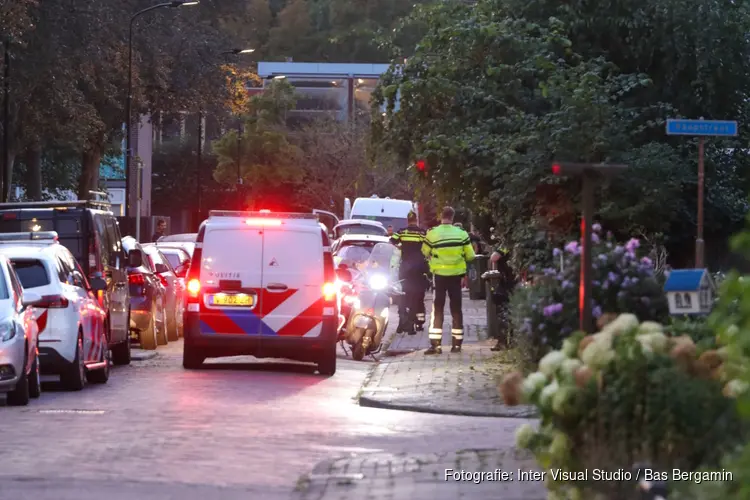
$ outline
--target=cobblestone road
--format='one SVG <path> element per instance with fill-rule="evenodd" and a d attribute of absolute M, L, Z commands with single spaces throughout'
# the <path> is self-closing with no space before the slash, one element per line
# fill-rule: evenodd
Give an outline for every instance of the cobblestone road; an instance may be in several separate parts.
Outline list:
<path fill-rule="evenodd" d="M 309 472 L 316 463 L 352 453 L 449 453 L 462 448 L 511 447 L 518 419 L 496 419 L 433 415 L 359 407 L 355 399 L 372 363 L 342 359 L 335 377 L 323 378 L 304 365 L 259 362 L 250 357 L 213 360 L 202 371 L 184 371 L 181 366 L 181 341 L 159 348 L 158 357 L 114 370 L 107 386 L 89 386 L 79 393 L 67 393 L 47 384 L 41 398 L 25 408 L 0 407 L 0 446 L 6 457 L 0 470 L 0 499 L 73 500 L 136 498 L 141 499 L 210 499 L 289 498 L 299 477 Z"/>

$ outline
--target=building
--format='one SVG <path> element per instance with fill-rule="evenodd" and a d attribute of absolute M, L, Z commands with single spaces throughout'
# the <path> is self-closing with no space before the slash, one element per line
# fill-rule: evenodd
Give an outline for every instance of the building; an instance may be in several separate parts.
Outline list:
<path fill-rule="evenodd" d="M 284 79 L 294 86 L 300 96 L 295 110 L 290 113 L 290 120 L 302 122 L 326 116 L 344 121 L 361 113 L 370 115 L 370 97 L 380 78 L 389 68 L 389 64 L 314 63 L 292 62 L 259 62 L 258 67 L 258 74 L 264 81 L 264 87 L 275 80 Z"/>

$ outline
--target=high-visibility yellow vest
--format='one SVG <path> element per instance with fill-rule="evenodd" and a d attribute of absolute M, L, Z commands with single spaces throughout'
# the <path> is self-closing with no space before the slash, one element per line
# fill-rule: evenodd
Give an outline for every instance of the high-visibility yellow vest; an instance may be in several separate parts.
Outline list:
<path fill-rule="evenodd" d="M 441 276 L 458 276 L 466 274 L 466 263 L 474 260 L 475 254 L 468 233 L 464 230 L 451 224 L 442 224 L 427 231 L 421 252 L 429 259 L 430 269 L 433 274 Z"/>

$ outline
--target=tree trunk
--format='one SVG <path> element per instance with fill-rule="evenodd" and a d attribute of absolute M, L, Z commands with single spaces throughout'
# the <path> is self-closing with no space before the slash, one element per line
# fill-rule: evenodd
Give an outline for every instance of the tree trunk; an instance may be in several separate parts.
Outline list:
<path fill-rule="evenodd" d="M 42 156 L 42 151 L 40 145 L 35 145 L 27 148 L 25 156 L 26 174 L 26 184 L 27 188 L 26 197 L 32 201 L 42 201 L 42 176 L 41 172 Z"/>
<path fill-rule="evenodd" d="M 4 198 L 10 202 L 12 193 L 11 188 L 13 180 L 12 177 L 13 169 L 15 161 L 16 153 L 14 149 L 11 147 L 7 154 L 8 155 L 7 166 L 8 171 L 7 174 L 7 179 L 8 183 L 7 186 L 2 186 L 6 194 Z"/>
<path fill-rule="evenodd" d="M 91 145 L 82 155 L 82 164 L 81 175 L 79 179 L 78 196 L 79 200 L 84 200 L 91 199 L 92 195 L 88 191 L 97 191 L 99 186 L 99 171 L 102 154 L 102 147 L 98 144 Z"/>

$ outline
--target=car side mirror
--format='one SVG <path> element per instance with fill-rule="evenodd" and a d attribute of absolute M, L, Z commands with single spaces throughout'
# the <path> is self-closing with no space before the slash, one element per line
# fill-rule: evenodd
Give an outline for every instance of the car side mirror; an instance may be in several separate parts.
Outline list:
<path fill-rule="evenodd" d="M 143 257 L 140 251 L 133 249 L 128 254 L 128 266 L 132 268 L 140 267 L 143 263 Z"/>
<path fill-rule="evenodd" d="M 341 268 L 336 270 L 336 275 L 339 280 L 343 281 L 348 282 L 352 281 L 352 273 L 347 269 L 341 269 Z"/>
<path fill-rule="evenodd" d="M 107 283 L 103 278 L 99 277 L 93 277 L 89 279 L 89 283 L 92 291 L 96 292 L 103 291 L 107 290 Z"/>
<path fill-rule="evenodd" d="M 42 302 L 42 298 L 38 293 L 24 291 L 22 297 L 22 305 L 25 307 L 34 306 Z"/>
<path fill-rule="evenodd" d="M 165 264 L 161 263 L 157 263 L 156 265 L 155 263 L 155 272 L 158 274 L 166 273 L 170 271 L 169 267 Z"/>
<path fill-rule="evenodd" d="M 190 262 L 185 262 L 176 268 L 175 271 L 176 276 L 182 278 L 186 277 L 187 274 L 190 266 Z"/>

